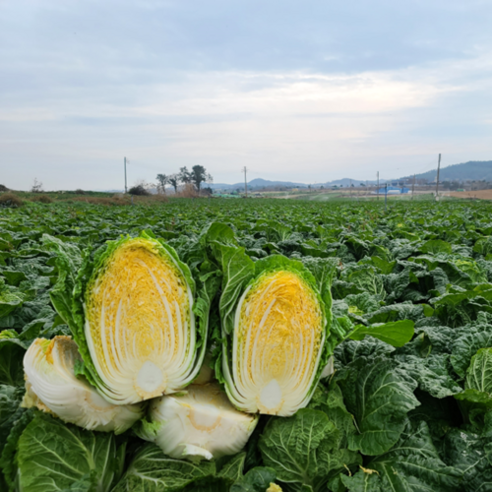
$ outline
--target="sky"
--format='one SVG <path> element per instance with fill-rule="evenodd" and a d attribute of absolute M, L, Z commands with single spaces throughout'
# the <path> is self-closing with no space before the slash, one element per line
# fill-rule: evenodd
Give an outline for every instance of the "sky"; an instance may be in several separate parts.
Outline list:
<path fill-rule="evenodd" d="M 12 189 L 28 190 L 37 178 L 46 190 L 76 189 L 111 190 L 124 188 L 123 159 L 128 158 L 128 186 L 142 181 L 155 182 L 156 174 L 173 174 L 184 166 L 203 165 L 217 183 L 235 183 L 245 179 L 241 171 L 246 165 L 248 181 L 255 178 L 312 183 L 321 183 L 346 177 L 362 180 L 395 178 L 436 168 L 438 153 L 442 153 L 442 166 L 473 160 L 492 160 L 492 2 L 488 0 L 354 0 L 347 2 L 328 0 L 160 0 L 0 0 L 0 183 Z"/>

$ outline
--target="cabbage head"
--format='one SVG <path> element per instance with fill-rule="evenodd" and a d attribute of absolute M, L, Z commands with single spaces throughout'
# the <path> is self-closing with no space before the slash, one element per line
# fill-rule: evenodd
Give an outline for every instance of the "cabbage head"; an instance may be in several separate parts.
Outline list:
<path fill-rule="evenodd" d="M 225 233 L 217 225 L 209 230 L 210 244 L 222 266 L 224 273 L 222 291 L 219 308 L 221 313 L 221 355 L 216 364 L 216 373 L 233 404 L 242 411 L 283 416 L 291 415 L 308 404 L 333 348 L 327 342 L 331 317 L 330 274 L 331 264 L 322 260 L 307 266 L 301 262 L 277 254 L 254 262 L 232 241 L 224 242 Z"/>
<path fill-rule="evenodd" d="M 88 251 L 80 261 L 73 261 L 74 253 L 49 236 L 45 240 L 58 254 L 59 280 L 50 294 L 54 307 L 70 327 L 84 363 L 80 370 L 108 402 L 115 404 L 130 404 L 177 392 L 192 382 L 200 369 L 206 349 L 210 304 L 218 285 L 209 274 L 203 282 L 198 272 L 192 273 L 189 266 L 181 260 L 175 250 L 163 241 L 157 239 L 144 231 L 138 238 L 124 237 L 116 241 L 110 241 L 95 252 Z M 78 275 L 74 280 L 71 266 L 80 264 Z M 200 278 L 195 282 L 194 275 Z"/>
<path fill-rule="evenodd" d="M 58 417 L 63 421 L 75 424 L 88 430 L 105 431 L 113 431 L 117 434 L 124 432 L 142 417 L 143 409 L 141 404 L 129 405 L 114 405 L 108 402 L 99 395 L 95 388 L 82 379 L 78 379 L 75 375 L 75 364 L 82 362 L 75 343 L 70 337 L 58 336 L 51 340 L 39 338 L 34 341 L 26 352 L 23 360 L 26 383 L 26 393 L 24 397 L 23 406 L 28 407 L 34 407 Z"/>
<path fill-rule="evenodd" d="M 217 383 L 210 383 L 202 385 L 193 384 L 187 387 L 184 392 L 155 399 L 150 402 L 148 417 L 135 427 L 136 432 L 141 438 L 155 443 L 169 456 L 179 459 L 183 458 L 193 461 L 208 460 L 238 453 L 242 450 L 256 426 L 259 416 L 244 413 L 235 409 Z"/>

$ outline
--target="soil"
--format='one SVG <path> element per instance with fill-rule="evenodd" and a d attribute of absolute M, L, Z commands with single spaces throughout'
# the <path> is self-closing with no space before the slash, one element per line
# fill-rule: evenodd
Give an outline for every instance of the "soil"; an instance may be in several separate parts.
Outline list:
<path fill-rule="evenodd" d="M 492 189 L 487 189 L 485 190 L 470 191 L 458 192 L 449 192 L 449 196 L 459 198 L 477 199 L 492 200 Z"/>

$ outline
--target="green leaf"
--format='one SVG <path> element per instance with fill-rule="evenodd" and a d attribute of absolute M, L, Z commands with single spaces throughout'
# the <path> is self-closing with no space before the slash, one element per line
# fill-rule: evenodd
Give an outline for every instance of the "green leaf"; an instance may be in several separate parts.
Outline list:
<path fill-rule="evenodd" d="M 15 421 L 21 416 L 24 411 L 20 406 L 24 392 L 24 388 L 21 388 L 0 384 L 0 455 L 6 443 L 9 434 Z"/>
<path fill-rule="evenodd" d="M 157 445 L 150 443 L 143 446 L 134 458 L 123 477 L 112 492 L 172 492 L 181 490 L 186 486 L 201 479 L 214 478 L 216 469 L 215 462 L 202 461 L 198 464 L 183 460 L 174 459 L 165 455 Z"/>
<path fill-rule="evenodd" d="M 13 311 L 24 303 L 24 301 L 28 299 L 28 296 L 19 290 L 13 287 L 5 287 L 3 284 L 4 280 L 0 277 L 0 295 L 0 318 L 3 318 L 7 316 Z"/>
<path fill-rule="evenodd" d="M 312 486 L 314 490 L 321 490 L 329 479 L 344 469 L 358 463 L 360 456 L 345 449 L 339 449 L 340 432 L 324 412 L 310 409 L 301 409 L 293 417 L 272 419 L 266 427 L 259 444 L 264 464 L 274 469 L 279 481 L 289 483 L 290 490 L 300 490 L 303 484 Z"/>
<path fill-rule="evenodd" d="M 323 411 L 335 425 L 339 432 L 339 442 L 338 446 L 346 449 L 348 441 L 348 435 L 356 433 L 353 416 L 347 410 L 343 398 L 342 392 L 338 384 L 333 379 L 326 389 L 323 384 L 319 384 L 308 407 L 317 410 Z"/>
<path fill-rule="evenodd" d="M 110 491 L 118 477 L 118 456 L 114 435 L 110 433 L 97 433 L 81 429 L 75 426 L 64 424 L 60 421 L 44 414 L 38 414 L 26 428 L 20 437 L 18 444 L 17 461 L 19 469 L 20 487 L 24 492 L 45 492 L 49 490 L 61 490 L 69 488 L 77 482 L 89 480 L 96 489 L 102 492 Z"/>
<path fill-rule="evenodd" d="M 484 437 L 465 429 L 456 429 L 451 430 L 446 436 L 442 447 L 445 461 L 462 472 L 463 476 L 460 486 L 460 491 L 465 492 L 488 491 L 492 490 L 492 449 L 490 443 L 490 437 Z"/>
<path fill-rule="evenodd" d="M 56 263 L 58 270 L 58 278 L 55 285 L 50 292 L 50 297 L 53 305 L 60 316 L 71 329 L 75 329 L 75 322 L 73 318 L 72 306 L 73 292 L 76 282 L 77 275 L 82 263 L 82 253 L 77 245 L 63 241 L 45 233 L 42 238 L 43 243 L 46 248 L 56 253 Z"/>
<path fill-rule="evenodd" d="M 231 487 L 230 492 L 264 492 L 269 488 L 270 484 L 274 483 L 276 477 L 275 472 L 272 468 L 262 467 L 255 467 L 249 471 Z"/>
<path fill-rule="evenodd" d="M 413 393 L 417 385 L 415 381 L 398 369 L 392 361 L 378 356 L 375 360 L 360 359 L 356 360 L 353 365 L 347 369 L 344 380 L 339 382 L 342 388 L 348 410 L 354 415 L 358 433 L 349 436 L 349 449 L 355 451 L 360 450 L 363 454 L 371 456 L 378 455 L 388 450 L 398 441 L 405 425 L 407 413 L 420 405 Z"/>
<path fill-rule="evenodd" d="M 411 340 L 414 334 L 414 321 L 404 320 L 400 321 L 392 322 L 381 324 L 376 324 L 366 328 L 364 325 L 357 325 L 354 332 L 350 336 L 351 339 L 356 340 L 362 340 L 367 335 L 368 335 L 383 341 L 395 347 L 401 347 Z"/>
<path fill-rule="evenodd" d="M 459 335 L 455 340 L 452 346 L 451 362 L 454 369 L 459 376 L 465 378 L 466 372 L 472 358 L 480 348 L 492 347 L 492 322 L 489 315 L 481 312 L 477 318 L 477 322 L 466 325 L 459 331 Z"/>
<path fill-rule="evenodd" d="M 461 387 L 450 374 L 450 369 L 449 354 L 435 354 L 425 358 L 410 355 L 398 356 L 397 358 L 399 367 L 404 370 L 413 378 L 417 381 L 420 389 L 437 398 L 443 398 L 454 395 L 462 391 Z"/>
<path fill-rule="evenodd" d="M 233 483 L 242 477 L 246 457 L 246 453 L 244 452 L 238 454 L 231 457 L 227 457 L 227 462 L 223 463 L 217 476 Z"/>
<path fill-rule="evenodd" d="M 468 422 L 481 429 L 483 423 L 484 415 L 492 410 L 492 348 L 483 348 L 478 351 L 476 355 L 472 357 L 470 365 L 467 371 L 465 383 L 465 391 L 457 395 L 456 398 L 460 403 L 461 410 L 468 420 Z"/>
<path fill-rule="evenodd" d="M 438 240 L 430 240 L 425 243 L 420 247 L 420 251 L 424 253 L 436 254 L 439 253 L 452 254 L 452 247 L 448 242 L 437 239 Z"/>
<path fill-rule="evenodd" d="M 479 350 L 472 359 L 466 375 L 465 388 L 468 389 L 474 389 L 488 394 L 492 396 L 492 348 L 484 348 Z"/>
<path fill-rule="evenodd" d="M 26 344 L 17 338 L 8 338 L 1 335 L 6 333 L 1 331 L 0 336 L 0 384 L 4 384 L 14 386 L 24 386 L 23 356 L 26 350 Z"/>
<path fill-rule="evenodd" d="M 213 250 L 220 261 L 223 269 L 222 291 L 219 303 L 222 325 L 226 333 L 232 333 L 234 325 L 234 318 L 237 302 L 248 282 L 253 278 L 255 270 L 255 266 L 253 262 L 245 253 L 243 248 L 225 245 L 216 241 L 213 244 Z"/>
<path fill-rule="evenodd" d="M 426 422 L 414 427 L 408 422 L 400 439 L 393 448 L 372 460 L 367 464 L 367 468 L 378 472 L 381 484 L 379 489 L 374 489 L 375 479 L 372 484 L 374 491 L 386 492 L 390 491 L 397 492 L 458 492 L 462 490 L 460 481 L 461 473 L 455 468 L 447 466 L 441 460 L 434 446 Z"/>
<path fill-rule="evenodd" d="M 341 475 L 340 477 L 343 484 L 347 487 L 349 492 L 383 492 L 384 490 L 382 480 L 378 472 L 367 468 L 363 468 L 354 475 L 352 476 Z"/>
<path fill-rule="evenodd" d="M 12 427 L 8 435 L 7 441 L 3 448 L 0 460 L 0 467 L 2 470 L 10 492 L 16 492 L 19 490 L 18 477 L 19 477 L 17 465 L 15 458 L 19 440 L 24 430 L 33 418 L 34 410 L 27 410 L 12 419 Z"/>

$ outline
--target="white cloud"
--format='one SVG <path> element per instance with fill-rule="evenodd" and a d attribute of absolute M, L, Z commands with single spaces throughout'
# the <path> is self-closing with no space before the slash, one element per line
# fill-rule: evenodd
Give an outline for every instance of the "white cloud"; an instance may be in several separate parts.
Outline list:
<path fill-rule="evenodd" d="M 172 64 L 169 58 L 159 58 L 159 46 L 168 46 L 169 38 L 144 38 L 149 33 L 141 31 L 142 43 L 128 43 L 123 34 L 107 31 L 112 42 L 104 44 L 104 22 L 92 32 L 81 33 L 83 42 L 77 43 L 78 17 L 72 14 L 71 23 L 62 24 L 63 17 L 56 17 L 57 36 L 50 37 L 40 56 L 34 42 L 50 33 L 45 25 L 41 31 L 35 29 L 37 16 L 45 18 L 55 14 L 47 9 L 25 17 L 37 36 L 23 41 L 18 58 L 15 50 L 0 49 L 4 77 L 0 77 L 0 144 L 7 171 L 1 174 L 7 186 L 27 189 L 35 175 L 45 183 L 45 188 L 114 188 L 122 185 L 119 172 L 124 154 L 131 159 L 130 176 L 151 181 L 158 172 L 172 172 L 184 165 L 204 164 L 218 182 L 239 182 L 241 166 L 251 168 L 251 176 L 309 182 L 320 182 L 343 177 L 370 179 L 378 169 L 389 177 L 409 174 L 429 162 L 441 151 L 448 164 L 468 160 L 492 159 L 492 144 L 489 137 L 492 105 L 492 58 L 489 44 L 479 37 L 458 52 L 419 63 L 396 63 L 384 69 L 376 62 L 386 47 L 368 43 L 366 57 L 358 58 L 351 67 L 337 65 L 361 53 L 342 49 L 330 37 L 318 63 L 294 68 L 271 54 L 275 70 L 229 64 L 217 68 L 220 51 L 203 57 L 203 64 Z M 249 47 L 247 62 L 262 59 L 262 52 L 251 54 L 262 43 L 236 37 L 233 54 Z M 429 51 L 440 45 L 440 38 L 414 36 L 411 45 Z M 201 47 L 172 23 L 169 32 L 193 47 L 194 57 Z M 376 59 L 372 68 L 362 67 L 361 58 Z M 9 27 L 11 35 L 23 26 L 20 20 Z M 286 44 L 295 52 L 300 35 Z M 56 15 L 69 15 L 71 9 L 59 8 Z M 174 45 L 170 51 L 178 59 L 179 48 Z M 126 50 L 116 49 L 120 39 Z M 333 64 L 328 73 L 323 63 Z M 156 8 L 156 3 L 146 2 L 148 7 Z M 226 43 L 215 43 L 222 51 Z M 317 49 L 318 37 L 310 46 Z M 305 45 L 299 59 L 308 52 Z"/>

